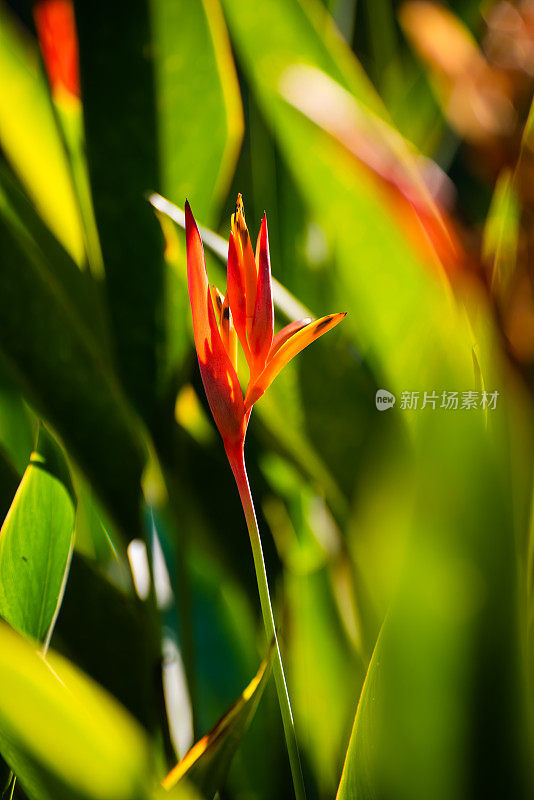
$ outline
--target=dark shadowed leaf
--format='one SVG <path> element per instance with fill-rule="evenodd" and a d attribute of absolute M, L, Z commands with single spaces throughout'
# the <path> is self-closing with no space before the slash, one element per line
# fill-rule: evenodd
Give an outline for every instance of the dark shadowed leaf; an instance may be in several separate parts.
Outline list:
<path fill-rule="evenodd" d="M 35 439 L 35 422 L 19 391 L 1 368 L 0 370 L 0 447 L 3 454 L 16 473 L 21 477 L 27 465 Z"/>
<path fill-rule="evenodd" d="M 145 199 L 146 193 L 159 185 L 158 134 L 156 123 L 154 75 L 154 51 L 150 36 L 149 3 L 144 0 L 134 0 L 125 11 L 124 6 L 100 0 L 90 3 L 74 2 L 80 49 L 81 83 L 87 147 L 87 156 L 95 214 L 103 255 L 112 327 L 115 337 L 121 377 L 133 402 L 148 420 L 154 421 L 160 372 L 159 359 L 164 355 L 162 303 L 163 279 L 163 244 L 158 224 Z"/>
<path fill-rule="evenodd" d="M 155 690 L 156 683 L 154 679 L 159 665 L 160 656 L 157 638 L 150 624 L 145 605 L 134 596 L 129 596 L 114 586 L 87 560 L 75 552 L 71 566 L 68 586 L 54 633 L 54 647 L 113 695 L 148 730 L 153 732 L 158 721 L 158 701 Z"/>
<path fill-rule="evenodd" d="M 43 233 L 43 227 L 30 204 L 13 205 L 10 194 L 0 193 L 0 244 L 3 260 L 0 276 L 0 351 L 9 372 L 42 415 L 55 427 L 117 521 L 125 538 L 134 537 L 139 526 L 138 502 L 139 483 L 144 457 L 141 435 L 135 426 L 133 414 L 126 401 L 90 326 L 90 311 L 78 314 L 75 300 L 84 294 L 78 283 L 67 283 L 56 272 L 59 262 L 53 253 L 61 249 L 56 241 L 54 250 L 41 246 L 44 239 L 33 237 L 32 231 Z M 63 259 L 68 267 L 68 256 L 62 251 Z M 24 208 L 24 217 L 18 214 Z"/>

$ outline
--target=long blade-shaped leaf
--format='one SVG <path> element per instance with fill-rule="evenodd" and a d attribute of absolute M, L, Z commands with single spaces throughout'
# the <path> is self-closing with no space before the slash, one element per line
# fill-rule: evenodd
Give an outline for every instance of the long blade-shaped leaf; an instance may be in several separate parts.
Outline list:
<path fill-rule="evenodd" d="M 123 709 L 110 696 L 64 659 L 50 652 L 45 663 L 32 646 L 4 624 L 0 625 L 0 751 L 21 782 L 29 800 L 146 800 L 149 783 L 149 752 L 147 743 L 140 729 Z"/>
<path fill-rule="evenodd" d="M 3 263 L 0 272 L 0 354 L 26 395 L 61 435 L 71 453 L 81 465 L 127 537 L 134 537 L 139 526 L 138 504 L 140 476 L 144 459 L 140 435 L 134 424 L 131 411 L 110 368 L 107 356 L 99 338 L 94 336 L 89 325 L 89 307 L 80 313 L 75 301 L 82 293 L 79 281 L 66 282 L 64 272 L 57 273 L 58 260 L 50 261 L 57 249 L 62 253 L 68 273 L 73 279 L 67 256 L 58 245 L 51 249 L 45 239 L 32 234 L 38 229 L 38 218 L 27 203 L 23 220 L 7 194 L 0 192 L 0 247 Z"/>
<path fill-rule="evenodd" d="M 88 163 L 95 214 L 104 262 L 111 320 L 116 342 L 121 377 L 134 403 L 147 419 L 154 419 L 160 372 L 158 356 L 162 351 L 163 337 L 162 293 L 163 289 L 163 247 L 158 225 L 144 199 L 145 193 L 160 182 L 157 150 L 158 134 L 156 123 L 153 58 L 148 0 L 135 0 L 126 6 L 98 0 L 89 4 L 80 0 L 75 6 L 79 42 L 82 96 L 85 124 Z"/>
<path fill-rule="evenodd" d="M 232 759 L 243 736 L 251 721 L 261 697 L 270 672 L 270 654 L 262 663 L 256 675 L 238 699 L 208 734 L 198 741 L 163 781 L 163 787 L 170 789 L 186 777 L 199 787 L 205 797 L 211 797 L 222 788 Z"/>
<path fill-rule="evenodd" d="M 0 102 L 0 141 L 3 150 L 23 182 L 43 218 L 77 263 L 81 263 L 84 258 L 84 245 L 79 211 L 66 156 L 57 128 L 45 79 L 39 64 L 37 45 L 24 36 L 3 4 L 0 8 Z"/>
<path fill-rule="evenodd" d="M 236 73 L 224 20 L 218 0 L 203 0 L 185 5 L 173 0 L 157 0 L 151 3 L 155 57 L 156 90 L 158 98 L 161 166 L 163 191 L 172 201 L 182 205 L 187 197 L 199 220 L 213 224 L 220 203 L 227 191 L 243 134 L 243 115 Z M 186 66 L 196 63 L 202 53 L 202 68 L 189 70 Z"/>

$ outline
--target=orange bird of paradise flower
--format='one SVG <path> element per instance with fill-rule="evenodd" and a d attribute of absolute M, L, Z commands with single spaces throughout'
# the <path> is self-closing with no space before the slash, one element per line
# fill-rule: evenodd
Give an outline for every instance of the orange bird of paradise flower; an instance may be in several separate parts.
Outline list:
<path fill-rule="evenodd" d="M 232 216 L 227 265 L 227 290 L 224 296 L 214 287 L 209 287 L 201 237 L 189 205 L 185 205 L 188 287 L 192 310 L 194 337 L 202 379 L 214 420 L 222 437 L 228 459 L 236 481 L 250 537 L 265 629 L 268 640 L 273 643 L 272 664 L 284 729 L 296 798 L 302 800 L 306 797 L 290 702 L 276 633 L 260 536 L 244 460 L 244 443 L 252 406 L 263 394 L 284 366 L 307 345 L 337 325 L 345 317 L 344 313 L 333 314 L 314 320 L 308 318 L 292 322 L 274 336 L 274 318 L 267 222 L 264 214 L 254 253 L 245 220 L 242 198 L 239 194 L 235 212 Z M 249 381 L 244 397 L 237 372 L 237 350 L 239 340 L 249 367 Z M 172 783 L 177 772 L 173 771 L 167 778 Z"/>
<path fill-rule="evenodd" d="M 231 466 L 241 456 L 251 409 L 287 363 L 310 343 L 337 325 L 344 317 L 345 313 L 336 313 L 314 320 L 308 318 L 292 322 L 274 335 L 274 321 L 267 219 L 263 217 L 254 253 L 246 223 L 242 198 L 239 193 L 231 224 L 227 268 L 227 290 L 224 297 L 215 286 L 209 287 L 201 238 L 188 201 L 185 206 L 188 286 L 193 318 L 194 337 L 202 379 L 214 420 L 221 435 Z M 237 348 L 239 340 L 248 364 L 250 376 L 244 397 L 237 374 Z"/>

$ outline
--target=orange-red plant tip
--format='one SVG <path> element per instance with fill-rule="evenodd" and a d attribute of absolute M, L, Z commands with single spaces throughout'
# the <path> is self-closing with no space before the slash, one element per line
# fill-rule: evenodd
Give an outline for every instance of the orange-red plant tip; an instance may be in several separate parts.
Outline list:
<path fill-rule="evenodd" d="M 34 20 L 52 92 L 63 91 L 75 98 L 80 98 L 80 87 L 78 61 L 78 46 L 73 3 L 69 0 L 42 0 L 34 5 Z"/>
<path fill-rule="evenodd" d="M 198 227 L 194 218 L 189 202 L 186 199 L 184 210 L 185 214 L 186 230 L 186 241 L 189 245 L 191 234 L 196 229 L 198 233 Z"/>

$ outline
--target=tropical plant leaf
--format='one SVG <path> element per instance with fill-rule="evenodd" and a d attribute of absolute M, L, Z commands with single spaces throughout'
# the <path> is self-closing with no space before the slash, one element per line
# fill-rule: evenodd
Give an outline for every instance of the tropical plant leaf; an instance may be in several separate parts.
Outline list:
<path fill-rule="evenodd" d="M 371 800 L 379 797 L 378 780 L 380 764 L 377 746 L 377 729 L 381 722 L 381 713 L 379 709 L 379 701 L 380 637 L 372 656 L 361 692 L 337 794 L 335 800 Z"/>
<path fill-rule="evenodd" d="M 240 742 L 253 717 L 270 673 L 270 651 L 255 676 L 238 699 L 211 731 L 198 741 L 163 781 L 164 788 L 171 789 L 185 777 L 196 785 L 202 793 L 203 797 L 212 798 L 223 786 L 231 761 Z"/>
<path fill-rule="evenodd" d="M 35 439 L 35 423 L 30 412 L 17 388 L 9 379 L 4 370 L 0 368 L 0 447 L 7 460 L 17 474 L 21 477 L 28 463 Z"/>
<path fill-rule="evenodd" d="M 162 164 L 162 185 L 164 194 L 181 207 L 188 198 L 198 219 L 206 223 L 214 223 L 219 206 L 227 189 L 237 157 L 243 133 L 243 115 L 237 77 L 224 20 L 218 0 L 204 0 L 186 5 L 172 0 L 155 0 L 151 5 L 156 56 L 155 61 L 156 87 L 159 111 L 160 153 Z M 187 70 L 187 65 L 194 63 L 202 52 L 202 69 Z M 183 124 L 186 117 L 189 124 Z"/>
<path fill-rule="evenodd" d="M 150 784 L 150 756 L 147 743 L 141 731 L 121 706 L 82 673 L 60 656 L 49 651 L 46 662 L 37 654 L 32 646 L 4 624 L 0 624 L 0 751 L 19 779 L 30 800 L 146 800 Z"/>
<path fill-rule="evenodd" d="M 45 429 L 41 428 L 36 446 L 8 514 L 0 532 L 0 615 L 16 630 L 42 643 L 49 637 L 50 628 L 58 610 L 72 546 L 75 510 L 73 497 L 70 493 L 70 478 L 61 452 Z"/>
<path fill-rule="evenodd" d="M 160 786 L 156 788 L 151 796 L 151 800 L 201 800 L 201 796 L 195 787 L 190 783 L 185 780 L 183 780 L 169 791 Z"/>
<path fill-rule="evenodd" d="M 514 184 L 514 177 L 510 170 L 505 169 L 500 174 L 496 184 L 484 231 L 484 237 L 483 256 L 491 270 L 492 285 L 502 302 L 506 302 L 509 286 L 515 270 L 518 246 L 519 227 L 521 208 L 516 186 Z"/>
<path fill-rule="evenodd" d="M 151 40 L 149 0 L 133 0 L 124 14 L 124 7 L 99 0 L 92 3 L 74 2 L 79 42 L 82 96 L 84 113 L 88 165 L 96 220 L 105 268 L 107 294 L 121 377 L 133 403 L 149 422 L 155 422 L 162 366 L 160 361 L 164 356 L 162 300 L 163 286 L 163 244 L 158 224 L 145 199 L 146 193 L 160 183 L 157 152 L 158 134 L 156 122 L 154 74 L 154 48 Z"/>
<path fill-rule="evenodd" d="M 158 637 L 151 626 L 146 604 L 120 590 L 98 571 L 95 565 L 75 552 L 70 569 L 68 587 L 54 631 L 54 647 L 111 694 L 150 732 L 155 730 L 159 719 L 154 677 L 160 657 Z"/>
<path fill-rule="evenodd" d="M 40 65 L 37 45 L 16 24 L 4 3 L 0 9 L 0 82 L 3 88 L 0 99 L 0 141 L 3 150 L 26 187 L 42 217 L 78 265 L 84 261 L 84 245 L 79 211 L 66 156 L 56 123 L 46 81 Z"/>
<path fill-rule="evenodd" d="M 9 222 L 18 237 L 36 252 L 42 260 L 42 270 L 51 282 L 59 284 L 64 291 L 73 316 L 77 316 L 84 325 L 87 339 L 100 348 L 104 358 L 111 363 L 108 323 L 100 287 L 88 273 L 80 270 L 62 245 L 47 227 L 37 212 L 34 206 L 7 165 L 0 161 L 0 206 L 1 212 Z"/>
<path fill-rule="evenodd" d="M 88 307 L 80 314 L 74 300 L 83 294 L 81 284 L 68 282 L 57 270 L 60 261 L 53 256 L 60 247 L 57 243 L 51 248 L 49 237 L 35 239 L 33 230 L 43 233 L 42 224 L 29 204 L 21 204 L 25 215 L 20 218 L 18 203 L 11 201 L 17 192 L 0 193 L 0 239 L 4 265 L 0 274 L 0 352 L 10 373 L 46 419 L 55 427 L 117 521 L 125 538 L 134 537 L 139 526 L 138 502 L 140 478 L 144 457 L 141 435 L 109 364 L 102 340 L 91 331 Z M 93 314 L 95 330 L 101 321 L 97 314 Z M 68 269 L 68 255 L 61 251 Z"/>

